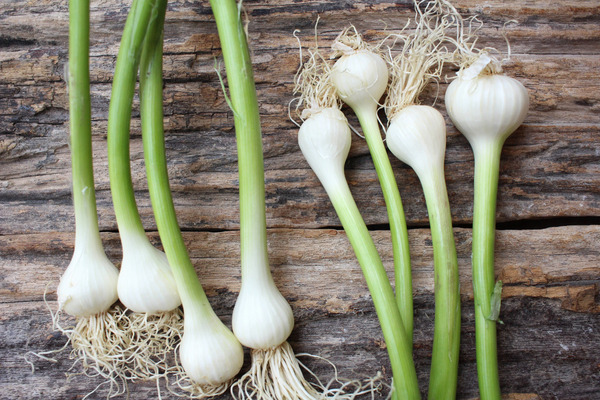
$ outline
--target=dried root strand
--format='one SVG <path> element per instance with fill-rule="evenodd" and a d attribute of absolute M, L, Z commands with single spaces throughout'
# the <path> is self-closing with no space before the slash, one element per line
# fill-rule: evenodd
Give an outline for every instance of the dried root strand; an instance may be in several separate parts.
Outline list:
<path fill-rule="evenodd" d="M 334 52 L 330 58 L 332 59 L 337 58 L 345 54 L 351 54 L 357 51 L 364 50 L 377 52 L 377 47 L 373 47 L 363 40 L 362 36 L 358 32 L 355 27 L 351 25 L 340 32 L 334 41 L 331 47 Z"/>
<path fill-rule="evenodd" d="M 492 47 L 477 48 L 478 37 L 477 33 L 484 23 L 475 16 L 471 16 L 467 18 L 463 18 L 453 5 L 447 0 L 436 0 L 436 6 L 454 32 L 453 36 L 448 35 L 445 40 L 454 46 L 451 62 L 458 66 L 461 72 L 472 65 L 479 60 L 482 55 L 488 56 L 490 60 L 480 73 L 483 74 L 497 74 L 502 72 L 501 62 L 491 54 L 502 55 L 500 51 Z M 510 45 L 504 33 L 503 35 L 507 44 L 507 57 L 510 58 Z"/>
<path fill-rule="evenodd" d="M 70 346 L 69 358 L 74 361 L 66 372 L 68 380 L 80 375 L 102 378 L 102 382 L 85 397 L 88 397 L 103 387 L 107 387 L 107 398 L 125 394 L 129 382 L 153 380 L 157 380 L 157 387 L 160 378 L 167 378 L 178 371 L 174 363 L 174 352 L 183 328 L 183 315 L 180 309 L 171 312 L 152 315 L 141 313 L 133 313 L 118 305 L 113 306 L 109 311 L 77 320 L 75 326 L 63 326 L 63 310 L 52 312 L 48 303 L 46 303 L 50 310 L 53 329 L 67 337 L 67 341 L 61 349 L 38 353 L 31 352 L 26 355 L 26 361 L 35 367 L 28 357 L 32 355 L 56 363 L 55 357 Z"/>
<path fill-rule="evenodd" d="M 294 94 L 298 96 L 295 100 L 297 101 L 295 110 L 303 121 L 313 113 L 325 108 L 341 108 L 341 103 L 337 96 L 335 89 L 331 82 L 331 65 L 321 54 L 316 44 L 315 47 L 307 49 L 309 56 L 306 62 L 302 62 L 294 78 L 295 85 L 294 90 Z M 304 111 L 300 112 L 301 108 Z"/>
<path fill-rule="evenodd" d="M 410 105 L 419 103 L 419 96 L 429 82 L 440 80 L 444 63 L 452 60 L 454 56 L 446 47 L 448 31 L 453 28 L 453 19 L 446 14 L 444 6 L 445 0 L 437 0 L 431 1 L 423 0 L 415 4 L 416 15 L 414 32 L 407 33 L 407 26 L 398 34 L 388 36 L 394 39 L 394 45 L 402 42 L 402 48 L 396 56 L 391 55 L 393 50 L 389 49 L 386 55 L 390 70 L 391 80 L 385 105 L 389 121 L 404 108 Z"/>
<path fill-rule="evenodd" d="M 272 400 L 277 399 L 300 400 L 334 399 L 345 400 L 351 400 L 361 395 L 378 392 L 381 386 L 378 382 L 381 378 L 380 374 L 364 383 L 358 380 L 348 381 L 341 381 L 334 366 L 335 376 L 327 385 L 323 385 L 315 375 L 303 364 L 299 362 L 288 341 L 277 347 L 266 350 L 252 350 L 252 368 L 231 386 L 231 394 L 234 400 Z M 316 383 L 307 382 L 303 374 L 303 369 L 316 380 Z M 336 388 L 331 386 L 337 382 Z"/>
<path fill-rule="evenodd" d="M 183 331 L 183 313 L 178 307 L 175 311 L 150 315 L 143 313 L 132 313 L 127 315 L 128 319 L 126 326 L 121 330 L 124 337 L 128 338 L 128 346 L 125 354 L 127 362 L 124 367 L 124 372 L 131 381 L 144 380 L 155 380 L 176 372 L 177 368 L 174 364 L 174 357 L 175 349 Z"/>
<path fill-rule="evenodd" d="M 142 313 L 128 313 L 126 309 L 117 306 L 106 313 L 86 319 L 79 320 L 70 338 L 73 350 L 71 356 L 83 364 L 84 371 L 91 369 L 96 371 L 105 378 L 110 380 L 114 379 L 122 381 L 156 380 L 173 372 L 175 367 L 170 362 L 176 343 L 180 336 L 183 326 L 182 312 L 178 309 L 172 312 L 149 315 Z"/>

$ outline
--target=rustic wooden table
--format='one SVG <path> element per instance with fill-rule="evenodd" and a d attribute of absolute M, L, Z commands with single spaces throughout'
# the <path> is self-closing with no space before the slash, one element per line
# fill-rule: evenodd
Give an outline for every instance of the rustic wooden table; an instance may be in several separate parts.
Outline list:
<path fill-rule="evenodd" d="M 501 34 L 503 25 L 512 18 L 519 23 L 505 26 L 513 51 L 505 70 L 528 87 L 532 106 L 523 126 L 507 141 L 502 157 L 498 203 L 497 274 L 505 284 L 498 332 L 501 387 L 516 399 L 600 399 L 600 307 L 598 296 L 600 277 L 600 8 L 599 0 L 456 1 L 460 12 L 478 15 L 485 25 L 481 32 L 481 44 L 506 49 Z M 76 399 L 93 390 L 99 381 L 81 377 L 64 379 L 70 363 L 65 353 L 56 364 L 37 360 L 34 374 L 22 358 L 26 352 L 61 348 L 66 338 L 52 331 L 49 313 L 41 297 L 48 286 L 48 300 L 54 300 L 57 281 L 70 260 L 74 238 L 73 208 L 71 203 L 67 97 L 63 69 L 67 59 L 68 2 L 12 0 L 0 4 L 0 399 Z M 388 362 L 375 312 L 358 265 L 330 202 L 297 147 L 297 127 L 287 118 L 293 79 L 298 63 L 298 44 L 292 33 L 296 28 L 305 44 L 310 42 L 316 18 L 320 16 L 319 30 L 324 48 L 350 22 L 370 40 L 382 39 L 385 29 L 400 29 L 412 14 L 411 1 L 263 1 L 244 1 L 249 18 L 249 32 L 263 125 L 270 255 L 275 280 L 293 307 L 297 323 L 290 340 L 295 350 L 330 358 L 343 377 L 358 378 L 381 372 L 390 380 Z M 195 266 L 217 312 L 228 322 L 240 282 L 236 151 L 232 119 L 213 68 L 220 47 L 208 1 L 189 2 L 170 1 L 165 34 L 165 121 L 170 174 L 179 218 Z M 109 256 L 118 263 L 120 250 L 107 177 L 106 120 L 115 56 L 130 1 L 92 1 L 92 33 L 91 54 L 95 167 L 100 225 Z M 477 398 L 472 290 L 470 276 L 473 158 L 467 142 L 449 122 L 446 171 L 461 271 L 463 319 L 459 388 L 459 399 Z M 409 224 L 414 277 L 415 313 L 415 359 L 422 390 L 426 391 L 433 331 L 433 289 L 432 252 L 425 205 L 416 176 L 406 165 L 392 159 Z M 385 208 L 365 142 L 355 135 L 347 167 L 348 181 L 387 266 L 391 270 L 391 248 Z M 153 240 L 159 243 L 146 186 L 138 116 L 134 117 L 131 149 L 134 184 L 144 224 Z M 140 383 L 129 387 L 132 400 L 158 398 L 154 383 Z M 305 360 L 325 377 L 332 371 L 317 360 Z M 442 99 L 447 85 L 441 83 L 439 95 Z M 428 101 L 435 95 L 433 88 L 425 96 Z M 91 397 L 102 398 L 102 390 Z"/>

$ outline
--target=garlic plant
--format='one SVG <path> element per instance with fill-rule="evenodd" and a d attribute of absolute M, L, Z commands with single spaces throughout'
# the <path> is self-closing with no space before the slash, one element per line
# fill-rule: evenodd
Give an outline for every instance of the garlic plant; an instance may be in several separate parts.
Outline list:
<path fill-rule="evenodd" d="M 501 149 L 507 137 L 517 129 L 524 120 L 528 109 L 528 94 L 524 86 L 514 79 L 504 75 L 488 75 L 482 74 L 470 80 L 460 76 L 449 85 L 445 99 L 447 111 L 454 124 L 469 141 L 475 157 L 473 223 L 473 251 L 472 255 L 473 277 L 473 286 L 475 303 L 477 361 L 481 400 L 500 399 L 496 347 L 496 323 L 499 312 L 501 281 L 495 282 L 494 261 L 495 217 Z"/>
<path fill-rule="evenodd" d="M 494 257 L 496 201 L 497 195 L 501 151 L 505 140 L 524 122 L 530 102 L 527 91 L 520 82 L 503 74 L 500 62 L 490 55 L 491 49 L 478 50 L 475 46 L 477 38 L 465 25 L 459 13 L 452 7 L 449 12 L 455 20 L 457 37 L 449 41 L 456 45 L 455 62 L 460 68 L 455 79 L 449 84 L 445 97 L 446 109 L 454 124 L 470 143 L 475 159 L 474 180 L 473 243 L 472 261 L 475 308 L 477 368 L 481 400 L 499 400 L 501 396 L 499 381 L 496 342 L 496 322 L 498 318 L 500 305 L 501 281 L 495 282 Z"/>
<path fill-rule="evenodd" d="M 82 363 L 84 368 L 83 374 L 100 375 L 111 381 L 111 365 L 107 363 L 110 347 L 105 346 L 107 337 L 111 337 L 111 331 L 102 331 L 98 332 L 90 327 L 110 325 L 114 321 L 111 307 L 117 300 L 117 284 L 119 272 L 105 254 L 99 232 L 93 171 L 91 111 L 89 65 L 89 37 L 90 29 L 88 0 L 70 0 L 69 5 L 69 51 L 68 80 L 70 135 L 70 144 L 72 167 L 72 184 L 76 231 L 74 252 L 70 263 L 61 278 L 57 289 L 58 311 L 53 317 L 53 328 L 68 336 L 68 343 L 72 348 L 71 357 L 75 360 L 73 364 Z M 59 322 L 62 311 L 77 318 L 75 327 L 63 328 Z M 41 353 L 31 353 L 39 357 L 45 358 L 56 351 Z"/>
<path fill-rule="evenodd" d="M 395 37 L 395 44 L 401 43 L 401 50 L 396 57 L 388 57 L 391 73 L 391 82 L 385 104 L 389 125 L 387 132 L 387 144 L 392 153 L 416 172 L 424 191 L 431 229 L 434 256 L 435 318 L 433 346 L 428 398 L 439 400 L 456 398 L 460 336 L 461 312 L 458 265 L 452 226 L 452 221 L 444 174 L 444 163 L 446 144 L 446 131 L 444 117 L 433 107 L 418 104 L 418 98 L 428 82 L 439 79 L 444 62 L 449 56 L 443 45 L 447 29 L 451 24 L 443 15 L 442 5 L 437 1 L 429 1 L 423 11 L 419 7 L 420 3 L 415 3 L 416 14 L 414 31 L 407 35 L 404 31 Z"/>
<path fill-rule="evenodd" d="M 302 114 L 303 121 L 298 134 L 298 142 L 302 153 L 322 184 L 334 207 L 360 264 L 373 300 L 386 343 L 394 377 L 392 395 L 394 399 L 420 399 L 420 394 L 414 364 L 412 358 L 412 346 L 384 267 L 366 226 L 354 201 L 344 174 L 344 165 L 348 155 L 351 143 L 351 134 L 345 115 L 339 110 L 340 104 L 336 94 L 339 90 L 332 83 L 334 72 L 315 50 L 308 62 L 304 64 L 296 79 L 295 92 L 300 94 L 299 107 L 304 107 Z"/>
<path fill-rule="evenodd" d="M 126 312 L 131 323 L 123 334 L 123 362 L 115 367 L 125 379 L 159 379 L 171 368 L 167 364 L 167 356 L 175 346 L 182 324 L 179 306 L 181 302 L 166 256 L 151 245 L 145 233 L 135 200 L 130 168 L 129 143 L 130 122 L 134 92 L 143 43 L 146 36 L 156 26 L 156 22 L 167 0 L 134 0 L 124 28 L 116 63 L 109 108 L 107 135 L 109 176 L 114 209 L 122 245 L 123 255 L 118 285 L 119 300 L 134 313 Z M 177 322 L 172 326 L 163 324 Z"/>
<path fill-rule="evenodd" d="M 94 184 L 93 167 L 89 63 L 89 1 L 69 1 L 69 58 L 68 71 L 70 127 L 70 142 L 73 184 L 73 196 L 76 228 L 75 247 L 71 262 L 61 278 L 57 291 L 59 309 L 75 317 L 90 317 L 107 311 L 117 299 L 117 287 L 118 271 L 105 254 L 99 232 Z"/>
<path fill-rule="evenodd" d="M 311 399 L 312 387 L 305 381 L 294 353 L 287 341 L 294 324 L 292 309 L 277 288 L 271 274 L 268 256 L 267 243 L 264 174 L 260 118 L 249 50 L 240 14 L 242 8 L 233 0 L 211 0 L 211 7 L 216 21 L 224 59 L 234 119 L 238 157 L 240 209 L 240 238 L 242 283 L 240 292 L 234 308 L 232 323 L 233 331 L 242 344 L 251 348 L 252 361 L 250 370 L 237 381 L 231 391 L 234 398 L 279 399 Z"/>
<path fill-rule="evenodd" d="M 339 34 L 332 46 L 334 53 L 333 58 L 339 57 L 332 68 L 331 75 L 331 82 L 341 100 L 350 106 L 358 117 L 382 188 L 387 210 L 392 241 L 395 277 L 396 300 L 405 326 L 408 342 L 412 347 L 413 318 L 412 278 L 407 228 L 402 204 L 395 177 L 380 133 L 377 112 L 379 101 L 386 89 L 389 75 L 386 63 L 376 49 L 368 46 L 354 28 L 347 28 Z"/>
<path fill-rule="evenodd" d="M 159 9 L 148 31 L 144 44 L 140 65 L 140 102 L 143 140 L 149 190 L 157 225 L 184 309 L 184 325 L 178 354 L 181 366 L 174 374 L 178 385 L 187 392 L 183 397 L 200 398 L 222 394 L 228 389 L 232 379 L 241 369 L 243 362 L 243 350 L 237 338 L 221 321 L 213 310 L 201 285 L 189 256 L 179 227 L 170 189 L 165 151 L 163 120 L 163 82 L 162 77 L 163 29 L 167 0 L 159 0 Z"/>

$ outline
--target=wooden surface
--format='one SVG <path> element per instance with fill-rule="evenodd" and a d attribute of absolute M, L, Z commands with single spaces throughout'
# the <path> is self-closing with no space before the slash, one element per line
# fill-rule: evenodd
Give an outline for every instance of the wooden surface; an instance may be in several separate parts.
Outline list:
<path fill-rule="evenodd" d="M 507 141 L 502 157 L 498 203 L 497 274 L 505 284 L 498 334 L 501 387 L 512 399 L 600 399 L 600 162 L 600 3 L 596 0 L 485 1 L 463 0 L 454 2 L 462 13 L 476 13 L 484 23 L 480 43 L 506 49 L 500 31 L 507 20 L 519 21 L 506 26 L 512 53 L 505 70 L 528 87 L 532 106 L 523 126 Z M 77 399 L 94 389 L 99 382 L 80 377 L 67 381 L 63 375 L 70 362 L 64 357 L 56 364 L 39 361 L 33 374 L 23 358 L 26 352 L 60 348 L 66 339 L 53 331 L 42 296 L 49 283 L 48 299 L 54 300 L 57 281 L 70 260 L 74 236 L 73 209 L 71 205 L 67 99 L 63 68 L 67 60 L 67 2 L 13 0 L 0 3 L 0 399 Z M 330 358 L 346 378 L 361 378 L 382 371 L 389 381 L 389 368 L 380 330 L 360 269 L 326 195 L 297 148 L 297 127 L 287 118 L 287 106 L 292 98 L 292 80 L 298 64 L 297 40 L 291 35 L 295 28 L 305 44 L 311 43 L 316 16 L 324 50 L 340 30 L 352 22 L 370 41 L 383 38 L 385 29 L 399 29 L 413 13 L 410 1 L 249 1 L 244 2 L 249 18 L 249 31 L 263 126 L 270 254 L 274 278 L 295 311 L 296 325 L 290 341 L 297 352 L 308 352 Z M 170 173 L 178 215 L 195 265 L 216 310 L 228 323 L 239 285 L 237 171 L 233 122 L 212 67 L 220 49 L 208 2 L 170 1 L 165 33 L 165 122 Z M 100 225 L 110 259 L 119 262 L 120 248 L 109 191 L 106 152 L 106 122 L 111 80 L 121 31 L 129 4 L 126 0 L 92 1 L 92 92 L 95 164 Z M 449 124 L 446 173 L 455 227 L 463 297 L 463 332 L 459 377 L 459 399 L 477 398 L 472 291 L 470 275 L 473 157 L 465 139 Z M 425 205 L 416 176 L 408 167 L 392 159 L 409 224 L 415 293 L 415 357 L 421 388 L 426 391 L 433 330 L 432 252 Z M 354 136 L 346 177 L 391 274 L 391 247 L 384 203 L 364 140 Z M 133 177 L 144 225 L 158 244 L 145 180 L 138 114 L 133 120 L 132 151 Z M 157 399 L 154 383 L 142 383 L 131 386 L 131 399 Z M 332 372 L 320 362 L 308 358 L 305 362 L 327 378 Z M 431 100 L 435 94 L 431 88 L 424 97 Z M 440 100 L 447 85 L 440 84 Z"/>

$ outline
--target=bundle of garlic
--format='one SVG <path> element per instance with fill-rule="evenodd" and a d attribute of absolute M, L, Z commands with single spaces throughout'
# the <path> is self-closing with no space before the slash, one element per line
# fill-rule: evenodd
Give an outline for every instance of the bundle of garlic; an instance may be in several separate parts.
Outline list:
<path fill-rule="evenodd" d="M 114 81 L 108 130 L 109 152 L 109 166 L 112 188 L 123 247 L 123 259 L 119 271 L 109 260 L 103 250 L 98 227 L 94 189 L 91 143 L 91 118 L 89 64 L 89 1 L 70 1 L 69 48 L 69 88 L 73 192 L 76 226 L 75 250 L 70 264 L 61 278 L 57 291 L 59 310 L 53 317 L 54 327 L 68 337 L 68 341 L 63 348 L 72 345 L 71 358 L 75 359 L 73 366 L 81 363 L 85 376 L 101 376 L 104 380 L 95 390 L 104 385 L 108 386 L 108 397 L 126 393 L 128 381 L 157 380 L 175 372 L 176 367 L 170 362 L 183 324 L 178 293 L 165 255 L 150 244 L 142 226 L 133 194 L 129 164 L 128 136 L 132 97 L 137 74 L 140 50 L 150 20 L 164 12 L 166 1 L 134 0 L 125 27 Z M 64 328 L 60 321 L 63 312 L 77 318 L 76 326 Z M 129 57 L 129 53 L 138 54 L 138 59 Z M 150 29 L 156 28 L 155 23 L 150 23 Z M 123 305 L 114 304 L 119 299 Z"/>
<path fill-rule="evenodd" d="M 299 107 L 305 107 L 302 113 L 303 121 L 298 134 L 298 141 L 302 153 L 322 184 L 333 205 L 357 257 L 370 290 L 386 343 L 394 377 L 392 391 L 397 398 L 408 399 L 419 399 L 420 395 L 412 355 L 412 341 L 403 319 L 396 303 L 394 293 L 377 250 L 353 198 L 344 174 L 344 166 L 351 144 L 351 134 L 346 117 L 340 110 L 340 102 L 337 95 L 341 90 L 334 85 L 335 75 L 348 69 L 331 68 L 316 51 L 312 51 L 308 62 L 304 64 L 296 78 L 295 92 L 300 94 Z M 355 88 L 347 93 L 346 99 L 355 98 L 358 104 L 368 104 L 369 112 L 374 103 L 370 91 L 371 84 L 363 84 L 362 88 Z M 380 96 L 387 82 L 387 74 L 376 72 L 368 76 L 378 78 L 377 91 Z M 366 54 L 367 64 L 377 67 L 382 65 Z M 345 82 L 353 81 L 360 86 L 361 78 L 347 78 Z"/>

